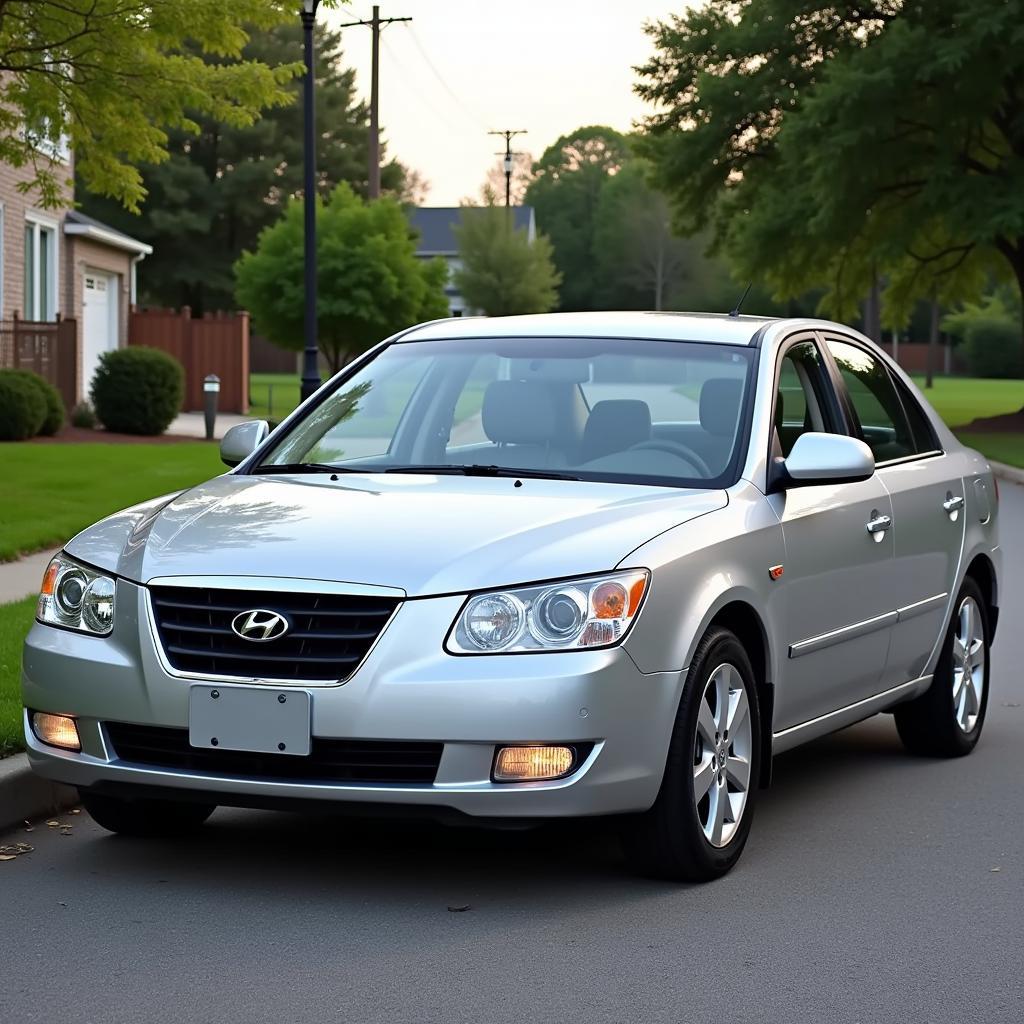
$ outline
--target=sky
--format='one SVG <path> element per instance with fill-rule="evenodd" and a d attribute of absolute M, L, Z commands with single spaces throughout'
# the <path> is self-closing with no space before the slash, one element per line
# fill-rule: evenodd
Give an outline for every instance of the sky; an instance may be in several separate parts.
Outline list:
<path fill-rule="evenodd" d="M 509 4 L 488 0 L 380 0 L 381 18 L 411 16 L 412 23 L 395 23 L 381 30 L 380 118 L 388 153 L 419 172 L 430 184 L 425 205 L 453 206 L 466 197 L 476 197 L 505 140 L 487 135 L 489 130 L 526 129 L 514 142 L 515 148 L 530 152 L 536 158 L 561 135 L 585 124 L 604 124 L 626 131 L 649 111 L 632 90 L 636 77 L 631 67 L 646 60 L 653 50 L 642 25 L 687 7 L 681 0 L 517 0 Z M 351 27 L 343 31 L 344 61 L 357 70 L 357 90 L 365 100 L 369 95 L 371 34 L 368 27 Z M 372 4 L 358 0 L 319 14 L 329 26 L 371 17 Z"/>

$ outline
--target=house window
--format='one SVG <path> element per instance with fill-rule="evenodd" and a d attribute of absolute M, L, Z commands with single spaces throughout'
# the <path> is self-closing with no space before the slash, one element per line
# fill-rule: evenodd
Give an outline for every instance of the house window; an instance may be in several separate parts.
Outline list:
<path fill-rule="evenodd" d="M 27 320 L 50 321 L 56 318 L 57 270 L 57 234 L 55 226 L 30 219 L 25 226 L 25 242 L 24 315 Z"/>

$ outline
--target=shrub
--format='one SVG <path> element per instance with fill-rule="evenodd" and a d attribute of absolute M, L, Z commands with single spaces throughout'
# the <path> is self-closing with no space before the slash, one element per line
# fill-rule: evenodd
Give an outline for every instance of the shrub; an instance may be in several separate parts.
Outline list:
<path fill-rule="evenodd" d="M 36 435 L 43 425 L 47 414 L 47 406 L 41 390 L 22 371 L 0 370 L 0 441 L 21 441 Z"/>
<path fill-rule="evenodd" d="M 8 372 L 17 374 L 32 384 L 43 398 L 46 408 L 45 417 L 41 428 L 36 432 L 48 436 L 53 436 L 63 427 L 65 420 L 65 410 L 62 398 L 56 389 L 40 375 L 28 370 L 13 370 Z"/>
<path fill-rule="evenodd" d="M 104 353 L 92 382 L 90 392 L 93 406 L 99 419 L 108 430 L 139 435 L 158 435 L 164 431 L 180 410 L 184 386 L 184 370 L 173 357 L 161 351 L 143 347 L 129 347 Z"/>
<path fill-rule="evenodd" d="M 85 429 L 94 429 L 98 421 L 95 413 L 91 405 L 87 402 L 81 402 L 72 409 L 70 416 L 70 422 L 75 427 Z"/>
<path fill-rule="evenodd" d="M 993 316 L 977 316 L 966 327 L 964 348 L 970 373 L 974 376 L 988 378 L 1016 378 L 1024 376 L 1024 355 L 1022 351 L 1020 325 L 1003 317 Z"/>

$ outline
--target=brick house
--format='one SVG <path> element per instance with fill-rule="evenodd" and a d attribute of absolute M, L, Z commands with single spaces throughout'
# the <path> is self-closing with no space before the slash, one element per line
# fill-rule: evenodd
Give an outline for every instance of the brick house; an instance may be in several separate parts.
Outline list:
<path fill-rule="evenodd" d="M 0 163 L 0 320 L 11 343 L 0 349 L 0 364 L 31 365 L 24 353 L 15 354 L 19 346 L 52 344 L 34 339 L 52 338 L 62 346 L 73 345 L 74 352 L 59 351 L 62 373 L 45 374 L 61 387 L 66 404 L 72 404 L 87 395 L 90 381 L 102 352 L 128 344 L 129 312 L 135 296 L 137 265 L 153 248 L 74 210 L 73 185 L 66 186 L 66 204 L 60 209 L 41 209 L 35 192 L 21 193 L 17 185 L 32 178 L 31 168 L 17 169 Z M 51 327 L 27 331 L 25 321 L 48 325 L 59 320 L 74 320 L 73 341 L 68 330 L 59 337 Z M 68 181 L 73 178 L 73 155 L 62 147 L 46 154 L 65 167 Z M 44 360 L 49 367 L 53 359 L 49 354 Z"/>

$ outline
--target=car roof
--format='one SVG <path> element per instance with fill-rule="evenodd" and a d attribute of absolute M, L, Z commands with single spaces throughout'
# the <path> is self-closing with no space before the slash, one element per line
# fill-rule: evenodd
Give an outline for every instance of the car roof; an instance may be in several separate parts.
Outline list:
<path fill-rule="evenodd" d="M 741 315 L 665 312 L 611 311 L 537 314 L 496 317 L 451 317 L 414 327 L 402 335 L 400 341 L 420 341 L 465 338 L 521 337 L 607 337 L 709 342 L 746 346 L 764 325 L 775 322 L 774 318 Z"/>

